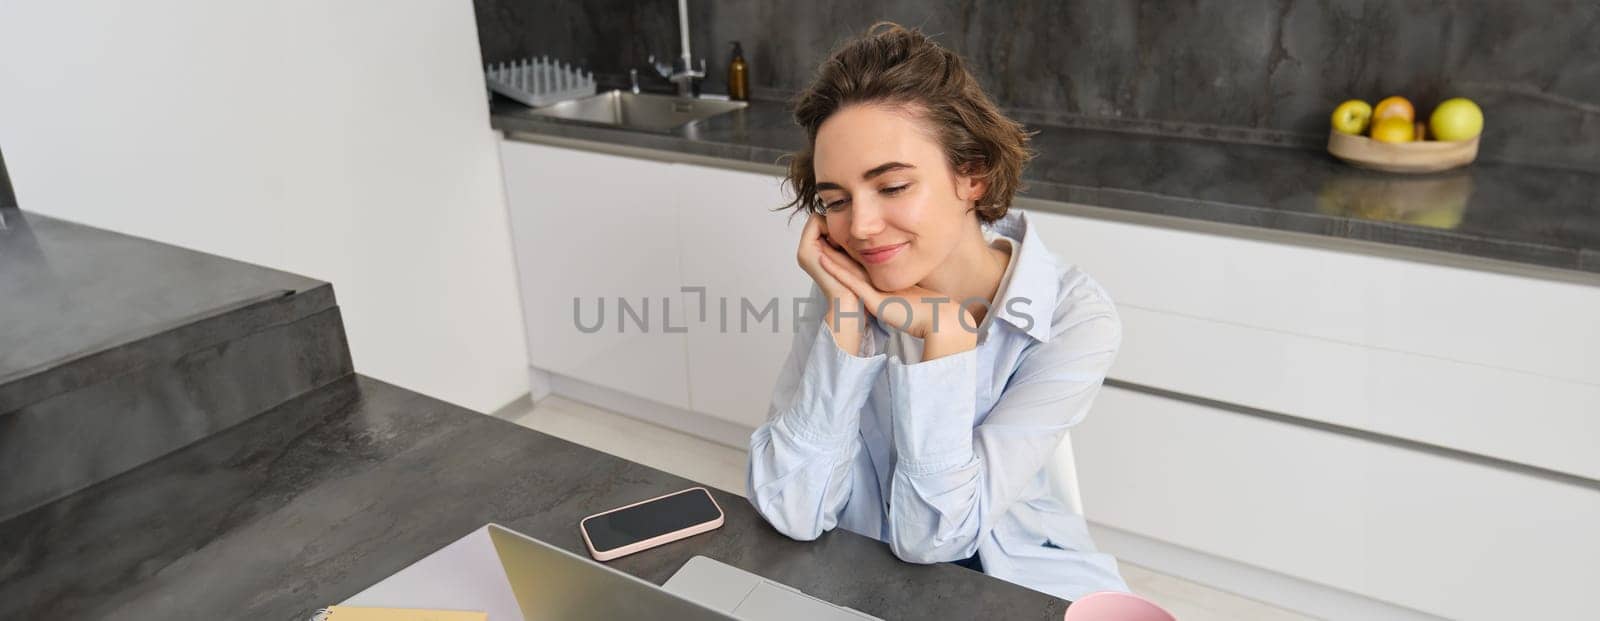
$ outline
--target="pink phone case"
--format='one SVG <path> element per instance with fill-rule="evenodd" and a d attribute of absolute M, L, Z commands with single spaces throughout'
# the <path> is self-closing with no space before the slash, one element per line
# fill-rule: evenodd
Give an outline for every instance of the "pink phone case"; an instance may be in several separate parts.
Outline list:
<path fill-rule="evenodd" d="M 589 516 L 580 521 L 580 530 L 587 549 L 593 558 L 600 561 L 607 561 L 674 541 L 719 528 L 724 522 L 724 513 L 711 494 L 703 487 L 695 487 L 663 495 Z M 702 490 L 717 510 L 717 518 L 682 529 L 630 544 L 612 550 L 602 551 L 596 550 L 585 525 L 588 520 L 611 513 L 634 507 L 693 490 Z"/>

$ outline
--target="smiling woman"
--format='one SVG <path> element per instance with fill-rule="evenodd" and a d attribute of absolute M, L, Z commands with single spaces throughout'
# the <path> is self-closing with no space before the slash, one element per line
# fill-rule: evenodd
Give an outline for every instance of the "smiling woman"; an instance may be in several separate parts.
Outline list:
<path fill-rule="evenodd" d="M 878 24 L 831 54 L 795 105 L 795 119 L 808 133 L 807 146 L 792 159 L 787 180 L 796 195 L 789 207 L 808 213 L 797 251 L 798 265 L 813 279 L 812 302 L 826 311 L 799 330 L 774 391 L 766 422 L 751 436 L 748 498 L 776 529 L 804 541 L 838 526 L 886 541 L 900 558 L 915 563 L 952 562 L 1068 599 L 1101 590 L 1127 590 L 1112 558 L 1093 549 L 1083 518 L 1051 494 L 1049 461 L 1070 427 L 1085 417 L 1121 342 L 1121 325 L 1110 299 L 1093 279 L 1050 254 L 1021 214 L 1008 211 L 1029 154 L 1027 131 L 999 112 L 958 57 L 918 32 L 891 24 Z"/>

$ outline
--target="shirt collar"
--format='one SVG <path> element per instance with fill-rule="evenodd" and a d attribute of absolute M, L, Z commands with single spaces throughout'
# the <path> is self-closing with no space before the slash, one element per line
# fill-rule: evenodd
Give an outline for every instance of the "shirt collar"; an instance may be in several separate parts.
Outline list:
<path fill-rule="evenodd" d="M 1051 325 L 1057 305 L 1060 285 L 1057 260 L 1041 242 L 1023 211 L 1013 209 L 1000 219 L 988 224 L 991 231 L 1014 240 L 1011 275 L 1005 289 L 996 296 L 996 307 L 992 312 L 998 317 L 1039 342 L 1049 342 L 1051 334 Z"/>

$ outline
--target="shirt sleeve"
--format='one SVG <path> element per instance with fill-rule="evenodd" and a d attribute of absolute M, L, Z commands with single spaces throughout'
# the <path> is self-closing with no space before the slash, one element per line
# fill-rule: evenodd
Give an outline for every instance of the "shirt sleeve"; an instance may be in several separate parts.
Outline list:
<path fill-rule="evenodd" d="M 747 487 L 749 501 L 778 531 L 797 540 L 811 540 L 837 525 L 838 518 L 850 496 L 850 470 L 862 445 L 858 421 L 873 384 L 888 357 L 882 354 L 864 357 L 847 353 L 837 346 L 832 332 L 821 319 L 823 296 L 813 283 L 811 300 L 815 318 L 802 321 L 773 393 L 766 422 L 751 435 Z"/>
<path fill-rule="evenodd" d="M 888 363 L 888 381 L 892 395 L 892 425 L 898 456 L 891 484 L 889 518 L 891 547 L 898 557 L 909 562 L 932 563 L 970 558 L 981 541 L 1047 464 L 1067 430 L 1085 417 L 1120 346 L 1121 326 L 1114 307 L 1097 285 L 1081 283 L 1060 301 L 1049 341 L 1033 344 L 1025 354 L 984 423 L 973 427 L 976 393 L 976 349 L 910 365 L 892 358 Z"/>

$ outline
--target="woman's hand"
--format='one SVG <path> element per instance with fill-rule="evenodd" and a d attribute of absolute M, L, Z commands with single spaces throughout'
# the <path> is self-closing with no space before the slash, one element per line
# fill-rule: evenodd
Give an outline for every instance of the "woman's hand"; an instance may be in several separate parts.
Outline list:
<path fill-rule="evenodd" d="M 872 284 L 865 269 L 846 254 L 830 247 L 819 256 L 819 263 L 830 276 L 850 291 L 864 306 L 866 311 L 885 323 L 924 341 L 923 361 L 973 349 L 976 345 L 976 323 L 972 315 L 951 297 L 921 286 L 913 286 L 893 292 L 881 291 Z"/>
<path fill-rule="evenodd" d="M 840 349 L 853 355 L 859 352 L 864 320 L 864 315 L 857 314 L 854 321 L 840 321 L 839 313 L 862 313 L 861 300 L 855 293 L 822 267 L 823 256 L 829 256 L 833 262 L 847 262 L 854 264 L 851 259 L 831 243 L 825 232 L 825 220 L 823 216 L 812 214 L 803 229 L 797 253 L 797 263 L 817 284 L 827 303 L 824 313 L 824 319 Z"/>

